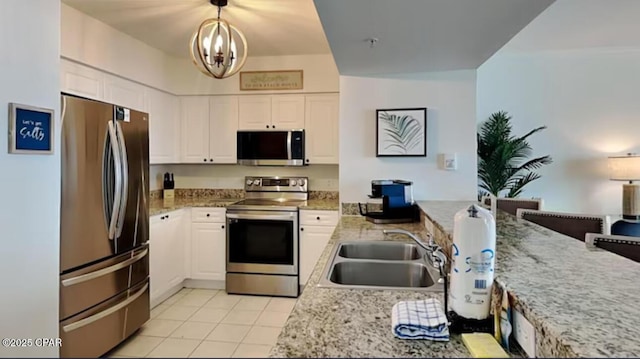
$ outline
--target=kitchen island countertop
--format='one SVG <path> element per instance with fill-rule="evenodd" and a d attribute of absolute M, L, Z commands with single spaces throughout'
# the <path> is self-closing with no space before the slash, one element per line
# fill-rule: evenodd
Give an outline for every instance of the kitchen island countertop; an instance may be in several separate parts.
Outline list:
<path fill-rule="evenodd" d="M 316 286 L 328 261 L 335 243 L 344 240 L 385 240 L 382 229 L 399 228 L 421 234 L 425 239 L 426 231 L 420 224 L 379 225 L 368 222 L 361 216 L 343 216 L 337 226 L 328 245 L 323 252 L 280 336 L 276 345 L 271 352 L 270 357 L 470 357 L 469 353 L 457 335 L 453 335 L 449 342 L 437 342 L 425 340 L 401 340 L 394 337 L 391 331 L 391 308 L 397 301 L 423 299 L 427 297 L 435 297 L 443 301 L 442 293 L 419 292 L 408 290 L 373 290 L 321 288 Z M 411 241 L 407 236 L 392 235 L 387 238 L 405 242 Z"/>

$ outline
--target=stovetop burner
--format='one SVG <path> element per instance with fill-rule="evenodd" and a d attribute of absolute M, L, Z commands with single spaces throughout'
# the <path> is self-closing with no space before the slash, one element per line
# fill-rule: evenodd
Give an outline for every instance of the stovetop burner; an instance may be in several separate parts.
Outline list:
<path fill-rule="evenodd" d="M 308 197 L 308 179 L 305 177 L 245 177 L 245 185 L 246 199 L 233 204 L 227 207 L 228 210 L 267 210 L 290 211 L 297 211 L 299 206 L 304 205 Z"/>

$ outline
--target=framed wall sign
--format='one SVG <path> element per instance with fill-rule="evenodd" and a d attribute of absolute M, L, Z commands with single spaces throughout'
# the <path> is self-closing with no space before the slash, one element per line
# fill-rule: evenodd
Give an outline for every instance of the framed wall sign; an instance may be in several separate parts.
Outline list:
<path fill-rule="evenodd" d="M 401 156 L 426 157 L 426 108 L 407 108 L 405 109 L 381 109 L 376 111 L 376 157 L 394 157 Z"/>
<path fill-rule="evenodd" d="M 54 110 L 13 103 L 9 103 L 9 153 L 20 154 L 52 154 L 54 147 L 54 129 L 55 123 Z"/>
<path fill-rule="evenodd" d="M 280 70 L 278 71 L 248 71 L 240 72 L 240 90 L 288 90 L 303 89 L 303 70 Z"/>

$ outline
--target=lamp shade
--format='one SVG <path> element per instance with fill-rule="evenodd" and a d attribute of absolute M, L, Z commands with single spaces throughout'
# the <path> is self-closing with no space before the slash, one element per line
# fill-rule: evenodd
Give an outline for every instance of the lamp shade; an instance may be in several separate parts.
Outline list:
<path fill-rule="evenodd" d="M 640 180 L 640 156 L 631 155 L 625 156 L 608 157 L 608 163 L 610 176 L 610 180 L 625 181 L 629 181 Z"/>

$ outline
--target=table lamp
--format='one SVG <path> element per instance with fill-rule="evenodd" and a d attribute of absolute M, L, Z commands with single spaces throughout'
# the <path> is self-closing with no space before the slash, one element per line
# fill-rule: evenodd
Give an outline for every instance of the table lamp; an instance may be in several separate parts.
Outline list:
<path fill-rule="evenodd" d="M 611 228 L 611 234 L 617 235 L 640 236 L 640 184 L 635 184 L 632 182 L 640 180 L 640 156 L 630 153 L 625 156 L 608 157 L 610 175 L 610 180 L 619 181 L 629 181 L 623 185 L 623 219 L 614 223 Z"/>

